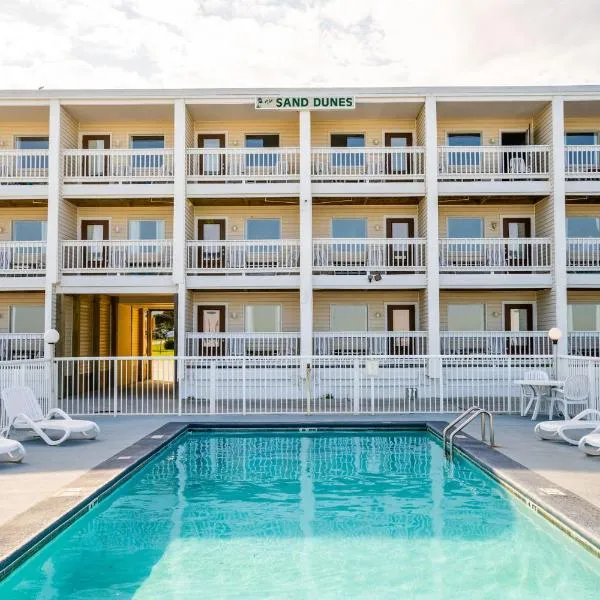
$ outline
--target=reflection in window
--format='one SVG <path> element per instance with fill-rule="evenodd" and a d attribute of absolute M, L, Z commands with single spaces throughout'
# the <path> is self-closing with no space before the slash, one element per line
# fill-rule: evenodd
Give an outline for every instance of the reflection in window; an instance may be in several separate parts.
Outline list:
<path fill-rule="evenodd" d="M 568 327 L 570 331 L 600 331 L 600 304 L 568 304 Z"/>
<path fill-rule="evenodd" d="M 466 150 L 455 150 L 449 153 L 448 160 L 449 165 L 454 166 L 461 166 L 465 167 L 474 166 L 478 166 L 480 162 L 480 150 L 464 149 Z M 448 146 L 455 147 L 468 147 L 481 146 L 481 133 L 449 133 L 447 136 Z"/>
<path fill-rule="evenodd" d="M 447 307 L 447 322 L 449 331 L 485 331 L 485 304 L 449 304 Z"/>
<path fill-rule="evenodd" d="M 331 134 L 331 146 L 342 148 L 363 148 L 365 145 L 365 138 L 364 134 Z M 334 153 L 332 156 L 332 165 L 335 167 L 352 167 L 363 166 L 364 162 L 364 152 L 354 152 Z"/>
<path fill-rule="evenodd" d="M 245 142 L 246 148 L 275 148 L 279 147 L 279 134 L 267 134 L 265 135 L 246 135 Z M 246 167 L 274 167 L 277 163 L 278 157 L 277 153 L 267 153 L 262 152 L 258 153 L 246 153 Z"/>
<path fill-rule="evenodd" d="M 13 221 L 12 226 L 12 241 L 45 241 L 46 237 L 47 225 L 46 221 L 32 220 L 22 220 L 18 221 Z"/>
<path fill-rule="evenodd" d="M 595 149 L 573 149 L 571 150 L 567 148 L 566 155 L 566 160 L 567 166 L 577 166 L 578 170 L 586 170 L 589 168 L 596 169 L 600 161 L 599 152 Z M 597 134 L 593 132 L 570 132 L 565 134 L 565 146 L 593 146 L 597 144 Z"/>
<path fill-rule="evenodd" d="M 331 319 L 330 330 L 333 332 L 358 332 L 367 331 L 367 305 L 331 305 Z"/>
<path fill-rule="evenodd" d="M 361 218 L 334 218 L 332 221 L 332 238 L 367 238 L 367 219 Z"/>
<path fill-rule="evenodd" d="M 30 151 L 25 155 L 17 156 L 17 168 L 24 169 L 48 169 L 48 155 L 41 156 L 37 151 L 41 151 L 48 150 L 49 146 L 49 141 L 47 136 L 28 136 L 26 137 L 16 137 L 15 144 L 17 149 Z"/>
<path fill-rule="evenodd" d="M 452 217 L 447 219 L 447 234 L 449 238 L 483 238 L 483 219 L 476 218 Z"/>
<path fill-rule="evenodd" d="M 245 332 L 281 332 L 281 305 L 261 305 L 247 305 L 245 308 Z"/>
<path fill-rule="evenodd" d="M 129 223 L 129 230 L 128 232 L 130 240 L 153 240 L 164 239 L 165 235 L 165 222 L 161 220 L 131 220 Z"/>
<path fill-rule="evenodd" d="M 146 150 L 164 149 L 165 145 L 164 136 L 132 136 L 130 141 L 132 149 L 141 151 Z M 163 155 L 150 152 L 146 153 L 141 152 L 140 154 L 134 154 L 132 158 L 132 166 L 135 168 L 143 168 L 147 169 L 158 168 L 162 168 L 163 164 Z"/>
<path fill-rule="evenodd" d="M 281 223 L 279 219 L 248 219 L 246 222 L 246 240 L 267 240 L 272 239 L 277 240 L 281 239 Z"/>
<path fill-rule="evenodd" d="M 30 305 L 28 306 L 12 306 L 10 324 L 11 333 L 40 333 L 44 332 L 44 305 Z"/>
<path fill-rule="evenodd" d="M 600 217 L 594 217 L 578 216 L 576 217 L 567 217 L 567 237 L 572 237 L 574 238 L 581 237 L 600 238 Z"/>

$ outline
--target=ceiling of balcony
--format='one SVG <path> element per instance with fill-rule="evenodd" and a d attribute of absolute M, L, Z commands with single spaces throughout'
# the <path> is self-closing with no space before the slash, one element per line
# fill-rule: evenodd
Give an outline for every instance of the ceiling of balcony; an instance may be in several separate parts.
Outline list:
<path fill-rule="evenodd" d="M 4 122 L 5 121 L 24 121 L 32 123 L 38 122 L 47 124 L 49 113 L 48 106 L 0 106 L 0 121 Z"/>
<path fill-rule="evenodd" d="M 65 108 L 74 119 L 80 122 L 90 123 L 99 122 L 142 121 L 173 121 L 173 104 L 146 104 L 142 105 L 128 104 L 80 104 L 78 105 L 65 105 Z"/>
<path fill-rule="evenodd" d="M 455 118 L 459 119 L 468 118 L 532 118 L 544 108 L 548 103 L 546 100 L 524 101 L 517 100 L 509 102 L 497 101 L 492 100 L 488 101 L 442 101 L 438 102 L 437 109 L 438 119 L 444 119 Z"/>
<path fill-rule="evenodd" d="M 579 100 L 577 101 L 566 101 L 564 108 L 565 117 L 569 118 L 573 117 L 592 118 L 600 118 L 600 100 Z"/>

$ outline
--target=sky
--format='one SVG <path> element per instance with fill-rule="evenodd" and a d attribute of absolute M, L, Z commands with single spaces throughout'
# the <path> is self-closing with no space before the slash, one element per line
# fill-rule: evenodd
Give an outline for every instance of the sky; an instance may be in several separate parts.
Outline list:
<path fill-rule="evenodd" d="M 355 86 L 600 84 L 600 0 L 0 0 L 0 89 L 125 88 Z"/>

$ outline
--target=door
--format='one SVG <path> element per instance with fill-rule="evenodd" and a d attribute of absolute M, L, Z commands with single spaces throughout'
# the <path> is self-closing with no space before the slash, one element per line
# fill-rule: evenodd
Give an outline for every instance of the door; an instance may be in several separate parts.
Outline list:
<path fill-rule="evenodd" d="M 388 152 L 386 155 L 386 161 L 385 170 L 386 174 L 407 174 L 411 173 L 411 157 L 407 154 L 399 152 Z M 384 139 L 386 148 L 403 148 L 412 146 L 412 133 L 385 133 Z"/>
<path fill-rule="evenodd" d="M 92 153 L 86 156 L 82 157 L 82 171 L 85 176 L 96 177 L 106 176 L 109 172 L 109 158 L 107 154 L 100 152 Z M 84 149 L 101 151 L 110 149 L 110 135 L 84 135 L 82 138 L 82 148 Z"/>
<path fill-rule="evenodd" d="M 504 304 L 504 319 L 505 331 L 509 332 L 518 333 L 529 332 L 533 330 L 533 304 Z M 530 336 L 507 336 L 507 354 L 532 354 L 534 349 L 534 339 Z"/>
<path fill-rule="evenodd" d="M 391 267 L 406 267 L 414 265 L 414 246 L 405 240 L 414 238 L 414 220 L 409 218 L 388 218 L 386 221 L 386 236 L 389 241 L 388 246 L 388 265 Z"/>
<path fill-rule="evenodd" d="M 503 221 L 503 237 L 508 240 L 516 240 L 514 241 L 508 241 L 505 247 L 505 258 L 507 266 L 516 267 L 530 267 L 532 264 L 532 245 L 528 242 L 523 240 L 531 237 L 531 220 L 528 218 L 505 218 Z"/>
<path fill-rule="evenodd" d="M 214 333 L 225 333 L 225 305 L 215 305 L 213 306 L 199 306 L 198 311 L 197 322 L 198 332 L 207 334 Z M 218 337 L 212 339 L 209 337 L 203 338 L 200 342 L 198 351 L 201 356 L 219 356 L 225 354 L 225 340 Z"/>
<path fill-rule="evenodd" d="M 388 332 L 410 332 L 415 331 L 415 305 L 387 305 L 387 328 Z M 411 337 L 403 337 L 390 334 L 388 346 L 388 353 L 391 355 L 413 355 L 417 349 L 415 345 L 415 339 Z"/>
<path fill-rule="evenodd" d="M 214 150 L 209 153 L 199 155 L 199 168 L 198 173 L 201 175 L 210 176 L 225 175 L 225 157 L 223 152 L 217 150 L 225 147 L 225 134 L 198 134 L 198 148 L 210 149 Z"/>
<path fill-rule="evenodd" d="M 528 167 L 526 158 L 526 153 L 518 150 L 520 149 L 507 149 L 503 154 L 503 173 L 523 174 L 528 172 Z M 501 132 L 501 145 L 509 147 L 528 145 L 528 131 L 520 132 Z"/>
<path fill-rule="evenodd" d="M 67 266 L 75 266 L 87 269 L 93 269 L 104 268 L 107 266 L 109 257 L 109 247 L 101 242 L 109 239 L 109 220 L 81 220 L 81 240 L 95 241 L 99 244 L 85 244 L 81 256 L 82 264 L 78 266 L 78 257 L 73 257 L 70 261 L 76 264 Z"/>
<path fill-rule="evenodd" d="M 202 219 L 198 221 L 198 241 L 215 242 L 214 244 L 206 244 L 199 248 L 199 266 L 208 269 L 216 269 L 223 268 L 225 264 L 225 249 L 224 244 L 218 243 L 225 239 L 225 219 Z"/>

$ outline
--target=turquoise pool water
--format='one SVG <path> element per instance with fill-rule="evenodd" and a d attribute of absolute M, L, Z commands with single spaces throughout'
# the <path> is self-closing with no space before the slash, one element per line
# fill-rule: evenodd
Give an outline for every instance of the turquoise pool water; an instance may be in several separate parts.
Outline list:
<path fill-rule="evenodd" d="M 458 458 L 449 466 L 437 441 L 425 432 L 230 433 L 190 433 L 172 445 L 0 583 L 0 599 L 76 599 L 311 598 L 361 598 L 526 600 L 535 598 L 596 599 L 600 596 L 600 561 L 512 497 L 468 461 Z"/>

